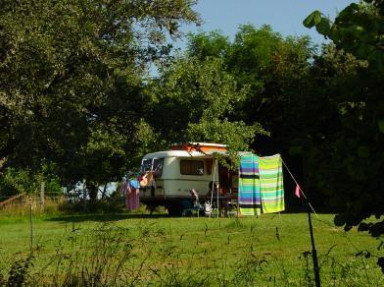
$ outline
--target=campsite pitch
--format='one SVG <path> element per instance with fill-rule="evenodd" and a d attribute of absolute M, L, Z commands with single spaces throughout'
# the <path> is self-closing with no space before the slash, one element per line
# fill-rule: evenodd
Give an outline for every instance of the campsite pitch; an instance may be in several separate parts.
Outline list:
<path fill-rule="evenodd" d="M 243 218 L 171 218 L 164 215 L 152 216 L 122 214 L 118 215 L 89 215 L 45 217 L 34 218 L 33 254 L 30 253 L 31 235 L 31 228 L 28 217 L 4 217 L 0 219 L 0 284 L 9 281 L 13 270 L 20 273 L 26 285 L 82 286 L 86 285 L 101 286 L 304 286 L 313 286 L 311 248 L 306 214 L 277 214 Z M 347 233 L 332 224 L 333 215 L 313 216 L 315 238 L 321 270 L 321 279 L 324 286 L 381 286 L 384 282 L 382 274 L 376 263 L 378 241 L 365 234 L 353 230 Z"/>

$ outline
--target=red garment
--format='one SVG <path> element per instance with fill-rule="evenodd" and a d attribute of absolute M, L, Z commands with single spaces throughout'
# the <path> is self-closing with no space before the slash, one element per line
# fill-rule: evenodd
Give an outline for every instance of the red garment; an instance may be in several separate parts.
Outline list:
<path fill-rule="evenodd" d="M 126 189 L 126 208 L 129 210 L 135 210 L 139 208 L 139 189 L 132 188 L 130 184 L 128 183 L 127 182 Z"/>

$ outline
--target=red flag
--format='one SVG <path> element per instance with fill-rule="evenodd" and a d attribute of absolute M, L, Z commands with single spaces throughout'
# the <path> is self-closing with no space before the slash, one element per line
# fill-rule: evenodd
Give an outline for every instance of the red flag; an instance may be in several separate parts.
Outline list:
<path fill-rule="evenodd" d="M 297 183 L 295 191 L 295 196 L 298 198 L 302 197 L 301 196 L 301 189 L 299 185 Z"/>

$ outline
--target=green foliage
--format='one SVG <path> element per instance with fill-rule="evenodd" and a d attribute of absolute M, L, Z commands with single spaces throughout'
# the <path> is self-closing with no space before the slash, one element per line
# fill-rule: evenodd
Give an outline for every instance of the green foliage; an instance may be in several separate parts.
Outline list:
<path fill-rule="evenodd" d="M 44 181 L 44 186 L 45 194 L 49 196 L 60 194 L 62 191 L 59 179 L 55 172 L 55 167 L 48 164 L 44 164 L 39 171 L 32 172 L 31 170 L 22 169 L 18 169 L 10 167 L 6 168 L 0 176 L 0 196 L 10 196 L 22 193 L 36 193 L 40 191 L 41 185 Z"/>
<path fill-rule="evenodd" d="M 191 8 L 195 1 L 184 0 L 178 1 L 161 0 L 139 1 L 82 1 L 72 0 L 46 1 L 41 0 L 16 2 L 5 0 L 1 2 L 0 19 L 0 122 L 0 159 L 7 157 L 8 165 L 38 172 L 43 163 L 55 164 L 61 179 L 67 183 L 85 178 L 89 184 L 105 183 L 128 167 L 126 159 L 140 151 L 134 143 L 135 133 L 147 105 L 146 100 L 142 93 L 142 78 L 149 63 L 167 56 L 169 52 L 165 40 L 167 34 L 177 38 L 179 23 L 200 21 L 197 15 Z"/>
<path fill-rule="evenodd" d="M 382 120 L 379 120 L 378 124 L 380 132 L 383 133 L 384 133 L 384 119 L 380 119 Z"/>
<path fill-rule="evenodd" d="M 259 29 L 257 29 L 251 25 L 244 25 L 239 27 L 239 32 L 236 34 L 234 42 L 228 50 L 226 60 L 227 69 L 237 74 L 242 79 L 248 83 L 254 82 L 252 85 L 253 90 L 263 88 L 263 80 L 262 82 L 263 75 L 268 76 L 267 71 L 272 64 L 271 60 L 274 53 L 275 53 L 278 46 L 282 41 L 282 37 L 279 33 L 273 32 L 270 26 L 263 26 Z"/>
<path fill-rule="evenodd" d="M 187 51 L 188 54 L 193 57 L 197 57 L 198 59 L 203 60 L 210 58 L 217 58 L 224 57 L 230 45 L 228 37 L 221 34 L 217 31 L 213 31 L 208 33 L 201 33 L 194 35 L 189 33 L 189 39 Z"/>
<path fill-rule="evenodd" d="M 188 137 L 191 141 L 216 142 L 227 144 L 230 149 L 236 151 L 246 151 L 255 138 L 255 135 L 270 135 L 261 126 L 260 124 L 255 124 L 251 126 L 247 126 L 244 122 L 230 122 L 226 119 L 222 121 L 216 119 L 209 121 L 202 121 L 198 123 L 189 124 L 187 132 Z"/>
<path fill-rule="evenodd" d="M 99 200 L 90 206 L 87 206 L 87 209 L 84 208 L 84 202 L 82 201 L 68 202 L 70 201 L 64 201 L 59 204 L 58 209 L 61 214 L 66 214 L 70 215 L 83 213 L 98 214 L 115 214 L 123 212 L 125 206 L 124 202 L 125 198 L 118 196 L 113 196 L 115 197 L 110 197 L 103 200 Z"/>
<path fill-rule="evenodd" d="M 255 122 L 261 123 L 269 131 L 273 133 L 275 129 L 286 131 L 285 122 L 289 125 L 286 117 L 282 116 L 289 112 L 287 108 L 302 94 L 309 68 L 309 60 L 313 52 L 308 37 L 297 38 L 289 37 L 285 39 L 280 35 L 272 31 L 270 27 L 266 26 L 257 29 L 252 26 L 248 25 L 242 26 L 237 34 L 234 42 L 229 49 L 228 54 L 225 60 L 227 70 L 234 76 L 240 87 L 244 86 L 248 86 L 245 100 L 237 108 L 238 119 L 244 121 L 248 124 Z"/>
<path fill-rule="evenodd" d="M 309 15 L 307 17 L 303 22 L 304 26 L 309 28 L 320 24 L 322 20 L 322 16 L 321 12 L 316 10 Z"/>
<path fill-rule="evenodd" d="M 243 25 L 239 30 L 233 43 L 218 32 L 204 33 L 189 36 L 187 54 L 162 67 L 160 76 L 149 85 L 154 100 L 152 110 L 146 121 L 168 141 L 189 141 L 194 140 L 219 141 L 245 151 L 258 135 L 268 136 L 270 132 L 274 133 L 276 138 L 281 137 L 278 132 L 283 131 L 290 138 L 288 134 L 292 129 L 292 123 L 286 116 L 292 117 L 289 107 L 301 97 L 302 90 L 308 79 L 310 65 L 309 60 L 313 52 L 308 37 L 297 38 L 289 37 L 285 39 L 279 34 L 272 31 L 270 27 L 264 26 L 258 29 L 250 25 Z M 268 129 L 262 128 L 268 125 Z"/>
<path fill-rule="evenodd" d="M 338 50 L 335 57 L 322 57 L 321 61 L 327 61 L 328 72 L 332 73 L 330 79 L 326 81 L 329 93 L 334 93 L 333 100 L 338 112 L 337 119 L 337 127 L 332 135 L 324 143 L 328 148 L 329 159 L 327 165 L 331 165 L 333 169 L 328 172 L 321 172 L 325 178 L 329 178 L 328 189 L 332 204 L 342 213 L 335 220 L 336 224 L 343 225 L 348 230 L 355 225 L 365 225 L 361 222 L 374 214 L 378 219 L 384 214 L 382 194 L 383 185 L 380 179 L 384 163 L 382 152 L 384 141 L 381 124 L 384 112 L 384 103 L 382 95 L 383 86 L 382 79 L 384 74 L 383 63 L 383 40 L 382 36 L 383 20 L 383 1 L 378 1 L 363 1 L 359 3 L 353 3 L 342 10 L 333 22 L 321 14 L 321 21 L 311 21 L 319 12 L 312 13 L 303 23 L 308 27 L 316 26 L 319 32 L 328 37 L 334 42 Z M 370 232 L 374 237 L 384 233 L 382 220 L 360 229 Z M 324 29 L 321 25 L 326 21 L 330 29 Z M 325 166 L 319 169 L 325 171 Z"/>
<path fill-rule="evenodd" d="M 308 102 L 316 100 L 316 98 L 310 97 L 307 92 L 311 83 L 310 78 L 310 60 L 315 51 L 308 37 L 288 37 L 284 38 L 279 34 L 272 31 L 270 27 L 265 26 L 258 29 L 250 25 L 241 27 L 225 58 L 226 68 L 234 77 L 240 86 L 248 87 L 244 101 L 235 107 L 234 118 L 238 121 L 243 121 L 249 125 L 260 123 L 265 130 L 269 132 L 270 136 L 258 136 L 251 146 L 258 154 L 285 153 L 292 144 L 296 145 L 295 140 L 305 137 L 302 133 L 309 134 L 304 129 L 309 127 L 302 124 L 311 122 L 303 119 L 302 114 L 307 113 L 314 114 L 308 110 L 317 108 Z"/>
<path fill-rule="evenodd" d="M 62 190 L 61 181 L 58 175 L 57 174 L 58 170 L 57 166 L 51 163 L 43 163 L 40 172 L 36 173 L 36 172 L 30 174 L 34 177 L 34 179 L 37 192 L 41 189 L 41 185 L 43 182 L 44 186 L 44 192 L 46 196 L 53 196 L 62 194 Z"/>
<path fill-rule="evenodd" d="M 318 32 L 326 37 L 328 37 L 340 48 L 352 53 L 360 59 L 367 59 L 375 66 L 383 68 L 383 62 L 384 58 L 382 53 L 383 41 L 381 35 L 383 31 L 382 23 L 383 11 L 383 0 L 375 1 L 362 1 L 359 3 L 352 3 L 340 12 L 334 22 L 318 11 L 312 12 L 303 22 L 306 27 L 310 28 L 315 26 Z"/>
<path fill-rule="evenodd" d="M 13 262 L 13 263 L 9 272 L 9 276 L 6 285 L 4 281 L 4 286 L 24 286 L 29 284 L 27 283 L 29 283 L 27 279 L 28 269 L 32 267 L 34 262 L 33 263 L 34 258 L 33 254 L 30 254 L 27 258 L 23 259 Z"/>
<path fill-rule="evenodd" d="M 79 163 L 83 165 L 82 169 L 84 173 L 84 178 L 97 183 L 105 183 L 118 173 L 120 168 L 124 165 L 125 154 L 123 149 L 124 137 L 118 133 L 109 131 L 111 130 L 94 130 L 91 135 L 88 144 L 80 150 L 81 156 L 88 159 Z M 89 170 L 93 170 L 91 174 L 89 174 Z"/>
<path fill-rule="evenodd" d="M 151 86 L 156 98 L 155 103 L 147 121 L 169 141 L 188 141 L 193 140 L 189 137 L 211 140 L 215 139 L 225 140 L 222 136 L 213 135 L 207 136 L 207 132 L 203 130 L 210 124 L 210 130 L 217 127 L 220 130 L 216 132 L 222 134 L 224 130 L 233 137 L 239 135 L 230 127 L 241 127 L 236 124 L 231 125 L 226 118 L 233 114 L 235 105 L 244 100 L 246 88 L 239 88 L 233 77 L 228 73 L 223 70 L 223 61 L 217 58 L 201 61 L 195 57 L 191 56 L 179 60 L 165 70 L 158 81 L 154 81 Z M 249 143 L 249 132 L 246 136 Z M 191 133 L 187 133 L 191 126 Z M 238 141 L 242 140 L 240 137 Z"/>
<path fill-rule="evenodd" d="M 166 141 L 163 136 L 156 132 L 154 128 L 151 126 L 142 118 L 135 126 L 135 136 L 133 137 L 132 148 L 135 152 L 131 154 L 129 158 L 127 159 L 132 167 L 134 166 L 138 167 L 141 163 L 142 156 L 146 153 L 165 149 L 168 147 Z"/>
<path fill-rule="evenodd" d="M 31 192 L 31 179 L 29 172 L 25 170 L 17 170 L 13 168 L 7 168 L 3 173 L 0 178 L 0 196 L 10 196 L 25 192 Z"/>

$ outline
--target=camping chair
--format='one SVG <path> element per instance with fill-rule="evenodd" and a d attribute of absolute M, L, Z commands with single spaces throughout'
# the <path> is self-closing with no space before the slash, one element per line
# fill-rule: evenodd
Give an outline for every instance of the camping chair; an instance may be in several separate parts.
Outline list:
<path fill-rule="evenodd" d="M 183 210 L 182 214 L 183 216 L 190 215 L 199 217 L 200 213 L 201 208 L 202 210 L 202 205 L 200 204 L 199 199 L 198 192 L 194 189 L 192 189 L 190 190 L 192 202 L 190 201 L 184 201 L 182 205 L 183 205 Z"/>

